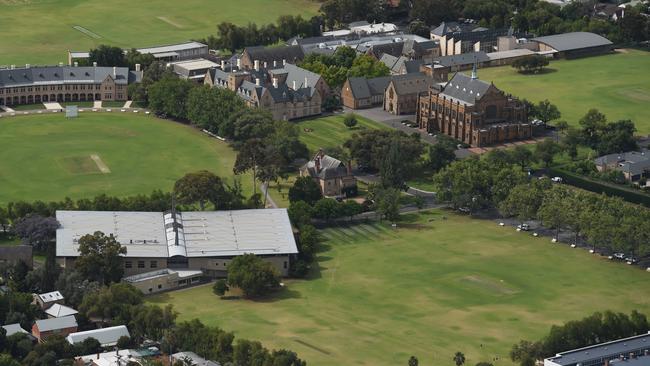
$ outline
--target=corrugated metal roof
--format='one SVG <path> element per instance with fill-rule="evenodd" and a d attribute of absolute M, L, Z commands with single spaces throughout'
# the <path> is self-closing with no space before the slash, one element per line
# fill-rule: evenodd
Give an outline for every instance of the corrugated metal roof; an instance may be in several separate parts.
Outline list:
<path fill-rule="evenodd" d="M 123 325 L 115 326 L 87 331 L 77 332 L 69 334 L 66 339 L 71 345 L 82 343 L 85 339 L 90 338 L 97 339 L 102 346 L 111 346 L 116 344 L 120 337 L 125 336 L 130 337 L 127 327 Z"/>
<path fill-rule="evenodd" d="M 612 45 L 612 42 L 605 38 L 594 33 L 586 32 L 569 32 L 571 33 L 566 33 L 540 37 L 534 38 L 531 40 L 546 44 L 560 52 L 602 46 Z"/>
<path fill-rule="evenodd" d="M 67 316 L 74 315 L 78 313 L 79 312 L 74 309 L 60 304 L 54 304 L 45 311 L 45 313 L 53 317 L 59 318 L 62 317 Z"/>
<path fill-rule="evenodd" d="M 74 316 L 65 316 L 67 317 L 45 319 L 41 320 L 36 320 L 36 325 L 40 332 L 69 328 L 76 327 L 77 323 Z"/>

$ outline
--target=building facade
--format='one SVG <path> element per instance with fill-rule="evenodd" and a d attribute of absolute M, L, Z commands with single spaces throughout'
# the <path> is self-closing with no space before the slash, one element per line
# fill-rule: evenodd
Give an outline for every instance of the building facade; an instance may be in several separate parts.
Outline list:
<path fill-rule="evenodd" d="M 300 176 L 312 177 L 318 184 L 324 197 L 351 197 L 357 195 L 357 182 L 352 172 L 350 164 L 346 165 L 339 160 L 324 154 L 322 150 L 317 153 L 315 157 L 300 169 Z"/>
<path fill-rule="evenodd" d="M 492 84 L 487 83 L 478 79 L 474 70 L 471 77 L 458 73 L 446 84 L 432 86 L 428 92 L 420 95 L 418 102 L 417 120 L 420 128 L 430 133 L 443 133 L 455 139 L 475 147 L 479 147 L 532 137 L 532 125 L 528 124 L 526 107 L 523 103 L 501 91 Z"/>
<path fill-rule="evenodd" d="M 51 336 L 56 335 L 64 337 L 77 331 L 78 326 L 74 316 L 66 316 L 68 317 L 55 318 L 51 318 L 40 320 L 36 320 L 32 327 L 32 335 L 41 343 Z"/>
<path fill-rule="evenodd" d="M 143 74 L 139 69 L 132 71 L 122 67 L 79 67 L 71 66 L 33 67 L 27 66 L 19 68 L 0 69 L 0 105 L 12 106 L 16 105 L 49 102 L 104 101 L 126 101 L 128 97 L 128 84 L 140 82 Z"/>
<path fill-rule="evenodd" d="M 435 80 L 422 72 L 394 76 L 386 89 L 384 96 L 384 110 L 395 115 L 408 114 L 416 113 L 417 108 L 419 94 L 427 91 Z"/>
<path fill-rule="evenodd" d="M 375 106 L 379 106 L 383 105 L 384 95 L 387 87 L 391 80 L 390 76 L 382 77 L 367 79 L 363 77 L 351 77 L 346 80 L 341 89 L 341 101 L 344 106 L 353 109 L 357 109 L 370 108 Z"/>

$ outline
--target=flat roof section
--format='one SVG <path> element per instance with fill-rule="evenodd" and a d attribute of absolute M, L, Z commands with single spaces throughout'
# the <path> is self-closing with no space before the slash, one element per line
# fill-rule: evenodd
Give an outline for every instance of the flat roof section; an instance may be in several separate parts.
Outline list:
<path fill-rule="evenodd" d="M 207 45 L 197 42 L 193 41 L 189 41 L 184 43 L 158 46 L 143 48 L 137 48 L 138 52 L 145 54 L 145 53 L 150 54 L 155 54 L 171 52 L 175 52 L 199 48 L 207 47 Z"/>

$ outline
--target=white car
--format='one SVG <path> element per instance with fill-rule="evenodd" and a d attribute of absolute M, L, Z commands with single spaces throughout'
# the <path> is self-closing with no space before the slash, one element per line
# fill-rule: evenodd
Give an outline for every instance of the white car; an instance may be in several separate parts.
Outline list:
<path fill-rule="evenodd" d="M 521 224 L 517 226 L 517 230 L 518 229 L 522 231 L 529 231 L 530 228 L 528 224 Z"/>
<path fill-rule="evenodd" d="M 556 177 L 558 176 L 551 178 L 552 182 L 557 183 L 562 183 L 563 179 L 560 177 Z"/>

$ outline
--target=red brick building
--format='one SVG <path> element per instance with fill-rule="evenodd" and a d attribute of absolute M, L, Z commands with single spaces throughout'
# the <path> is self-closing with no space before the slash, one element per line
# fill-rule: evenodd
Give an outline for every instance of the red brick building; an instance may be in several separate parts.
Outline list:
<path fill-rule="evenodd" d="M 66 317 L 37 320 L 32 327 L 32 335 L 41 343 L 45 341 L 49 337 L 53 335 L 58 335 L 65 337 L 71 333 L 77 332 L 77 323 L 74 316 L 66 316 Z"/>

